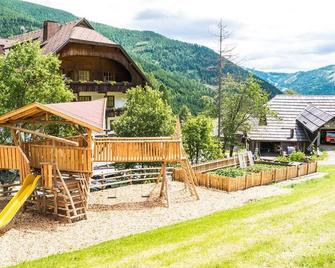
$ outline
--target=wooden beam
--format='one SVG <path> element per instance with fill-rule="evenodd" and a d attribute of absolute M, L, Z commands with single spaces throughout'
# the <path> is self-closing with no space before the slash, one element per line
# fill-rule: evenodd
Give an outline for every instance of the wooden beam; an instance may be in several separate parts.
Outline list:
<path fill-rule="evenodd" d="M 28 119 L 23 119 L 21 120 L 16 120 L 15 123 L 24 123 L 39 124 L 43 125 L 56 124 L 69 124 L 73 125 L 73 123 L 65 120 L 44 120 Z"/>
<path fill-rule="evenodd" d="M 57 137 L 51 135 L 45 134 L 35 131 L 22 128 L 13 126 L 5 124 L 1 126 L 7 128 L 11 129 L 16 130 L 27 133 L 37 136 L 53 140 L 62 143 L 74 146 L 79 146 L 79 143 L 77 142 L 68 140 L 63 138 Z"/>

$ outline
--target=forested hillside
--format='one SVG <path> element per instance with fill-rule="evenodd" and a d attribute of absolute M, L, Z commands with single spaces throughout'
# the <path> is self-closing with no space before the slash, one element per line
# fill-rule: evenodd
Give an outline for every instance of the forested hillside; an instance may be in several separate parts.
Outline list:
<path fill-rule="evenodd" d="M 176 112 L 181 104 L 187 104 L 194 113 L 199 112 L 202 108 L 202 102 L 201 97 L 205 95 L 213 95 L 214 91 L 208 85 L 216 85 L 217 65 L 218 55 L 212 50 L 206 47 L 170 39 L 156 33 L 148 31 L 140 31 L 121 29 L 98 23 L 92 23 L 97 30 L 112 40 L 122 45 L 131 55 L 142 68 L 148 73 L 152 73 L 156 79 L 163 83 L 171 91 L 171 103 Z M 15 34 L 19 34 L 23 31 L 29 31 L 41 27 L 44 20 L 52 20 L 62 22 L 70 21 L 77 17 L 67 12 L 17 0 L 0 0 L 0 37 L 7 37 Z M 250 73 L 238 66 L 230 62 L 226 62 L 225 69 L 225 73 L 232 73 L 235 77 L 244 78 Z M 271 95 L 279 94 L 280 92 L 276 87 L 262 80 L 261 83 L 263 88 L 267 90 Z"/>
<path fill-rule="evenodd" d="M 279 88 L 285 90 L 289 88 L 296 90 L 299 94 L 314 95 L 335 95 L 335 65 L 331 65 L 308 71 L 303 71 L 292 73 L 287 73 L 263 72 L 255 70 L 249 70 L 254 73 L 258 76 Z"/>

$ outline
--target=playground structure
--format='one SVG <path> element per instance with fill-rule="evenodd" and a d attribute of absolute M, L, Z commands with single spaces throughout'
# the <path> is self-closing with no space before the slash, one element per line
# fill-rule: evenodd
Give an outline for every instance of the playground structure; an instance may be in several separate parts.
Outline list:
<path fill-rule="evenodd" d="M 131 163 L 161 163 L 161 168 L 156 181 L 161 183 L 160 192 L 160 197 L 166 200 L 169 206 L 169 197 L 167 173 L 167 164 L 180 164 L 187 175 L 184 180 L 185 187 L 195 199 L 199 199 L 194 183 L 195 175 L 182 147 L 180 127 L 178 123 L 174 135 L 170 137 L 112 138 L 94 138 L 93 132 L 101 133 L 105 125 L 105 111 L 106 103 L 104 99 L 90 102 L 83 102 L 48 104 L 34 103 L 0 116 L 0 128 L 10 129 L 12 145 L 0 145 L 0 169 L 14 169 L 19 170 L 21 189 L 7 205 L 0 215 L 0 228 L 8 224 L 23 204 L 28 209 L 34 209 L 44 214 L 53 214 L 59 219 L 71 222 L 87 218 L 88 198 L 94 162 Z M 55 127 L 68 126 L 77 131 L 79 135 L 66 138 L 44 133 L 46 128 L 55 132 Z"/>

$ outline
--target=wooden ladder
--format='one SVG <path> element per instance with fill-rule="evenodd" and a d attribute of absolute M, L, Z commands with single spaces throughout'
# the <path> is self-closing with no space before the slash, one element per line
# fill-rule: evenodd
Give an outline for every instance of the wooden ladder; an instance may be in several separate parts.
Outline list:
<path fill-rule="evenodd" d="M 86 198 L 79 181 L 74 179 L 69 179 L 65 180 L 58 168 L 56 168 L 57 172 L 57 177 L 56 175 L 54 179 L 55 184 L 55 188 L 59 190 L 55 194 L 56 197 L 54 202 L 56 202 L 54 205 L 55 210 L 54 213 L 59 217 L 65 219 L 69 222 L 74 222 L 74 221 L 87 218 L 87 202 Z"/>

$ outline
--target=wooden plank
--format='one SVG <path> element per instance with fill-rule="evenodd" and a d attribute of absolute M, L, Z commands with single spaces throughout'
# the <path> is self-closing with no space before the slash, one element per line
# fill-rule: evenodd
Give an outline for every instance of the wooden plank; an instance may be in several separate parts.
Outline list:
<path fill-rule="evenodd" d="M 30 134 L 41 137 L 57 141 L 61 143 L 68 144 L 74 146 L 79 146 L 78 142 L 72 141 L 62 138 L 50 135 L 49 135 L 35 131 L 18 127 L 13 126 L 13 125 L 4 124 L 0 126 L 11 129 L 16 130 Z"/>

